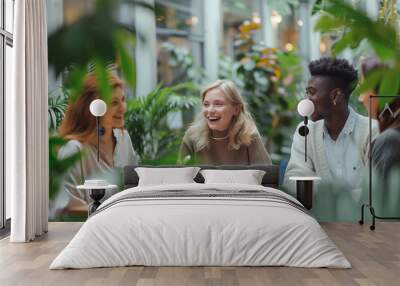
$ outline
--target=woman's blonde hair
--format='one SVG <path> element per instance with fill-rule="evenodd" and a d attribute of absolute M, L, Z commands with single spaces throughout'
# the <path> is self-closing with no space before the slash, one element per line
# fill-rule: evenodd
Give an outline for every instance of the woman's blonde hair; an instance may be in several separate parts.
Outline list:
<path fill-rule="evenodd" d="M 240 106 L 240 113 L 232 118 L 228 133 L 229 138 L 229 142 L 228 146 L 231 150 L 235 150 L 239 149 L 241 145 L 249 146 L 254 136 L 259 134 L 253 118 L 247 109 L 247 105 L 235 84 L 229 80 L 218 80 L 213 83 L 202 90 L 201 95 L 201 102 L 203 103 L 205 97 L 208 92 L 215 89 L 218 89 L 224 93 L 228 99 L 234 106 Z M 194 142 L 196 152 L 208 147 L 209 143 L 210 130 L 206 120 L 201 111 L 196 117 L 196 118 L 187 131 L 187 135 L 192 142 Z"/>

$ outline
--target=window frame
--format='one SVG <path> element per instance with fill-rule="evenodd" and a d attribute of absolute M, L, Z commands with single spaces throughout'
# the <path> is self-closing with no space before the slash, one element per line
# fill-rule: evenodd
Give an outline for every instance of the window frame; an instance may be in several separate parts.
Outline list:
<path fill-rule="evenodd" d="M 202 66 L 204 69 L 204 44 L 205 40 L 204 21 L 204 12 L 205 6 L 203 2 L 199 6 L 200 9 L 197 10 L 198 14 L 199 21 L 201 26 L 201 31 L 180 30 L 178 29 L 158 27 L 156 25 L 156 36 L 155 34 L 156 42 L 161 36 L 166 38 L 171 37 L 176 37 L 186 39 L 190 43 L 191 47 L 191 53 L 193 54 L 193 58 L 196 64 Z M 154 2 L 155 6 L 157 4 L 162 5 L 166 7 L 171 7 L 183 11 L 191 13 L 192 12 L 192 8 L 184 5 L 178 4 L 168 0 L 155 0 Z M 158 82 L 161 79 L 157 78 Z M 198 1 L 194 0 L 192 1 Z"/>
<path fill-rule="evenodd" d="M 5 133 L 4 135 L 6 123 L 5 112 L 5 102 L 6 84 L 5 80 L 6 68 L 6 50 L 7 46 L 13 49 L 13 34 L 6 30 L 6 14 L 5 16 L 6 5 L 5 0 L 0 0 L 0 4 L 1 8 L 0 11 L 1 15 L 0 26 L 0 57 L 1 61 L 0 72 L 0 116 L 1 120 L 0 127 L 0 236 L 6 235 L 10 229 L 10 219 L 7 219 L 6 214 L 6 201 L 5 174 Z M 16 1 L 12 0 L 13 10 L 14 13 L 15 2 Z"/>

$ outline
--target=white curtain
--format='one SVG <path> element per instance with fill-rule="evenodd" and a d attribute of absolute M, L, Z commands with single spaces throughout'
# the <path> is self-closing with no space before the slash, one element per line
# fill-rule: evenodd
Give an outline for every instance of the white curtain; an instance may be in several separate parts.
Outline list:
<path fill-rule="evenodd" d="M 14 50 L 13 94 L 6 98 L 6 163 L 7 167 L 6 180 L 6 187 L 11 189 L 11 233 L 10 242 L 28 242 L 43 234 L 48 228 L 48 138 L 47 105 L 48 81 L 47 42 L 46 6 L 44 0 L 19 0 L 15 2 L 14 35 Z"/>

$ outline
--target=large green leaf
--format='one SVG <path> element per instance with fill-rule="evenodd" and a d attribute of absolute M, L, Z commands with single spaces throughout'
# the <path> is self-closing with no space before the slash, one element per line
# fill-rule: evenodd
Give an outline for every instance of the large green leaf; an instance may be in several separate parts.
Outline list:
<path fill-rule="evenodd" d="M 134 51 L 135 39 L 131 34 L 124 31 L 119 31 L 116 35 L 117 52 L 119 56 L 118 60 L 121 70 L 122 75 L 124 79 L 128 84 L 132 88 L 134 88 L 136 84 L 136 76 L 135 61 L 132 55 L 133 51 Z"/>
<path fill-rule="evenodd" d="M 391 48 L 383 42 L 375 41 L 371 41 L 371 45 L 373 48 L 377 56 L 384 61 L 385 60 L 390 60 L 394 58 L 395 58 L 396 54 L 397 53 L 395 49 Z"/>
<path fill-rule="evenodd" d="M 341 0 L 328 0 L 324 10 L 327 14 L 320 17 L 315 27 L 317 31 L 326 32 L 330 32 L 334 29 L 342 29 L 344 32 L 335 51 L 337 53 L 348 47 L 351 48 L 356 48 L 364 38 L 369 40 L 375 52 L 380 58 L 384 60 L 392 58 L 398 51 L 398 41 L 396 31 L 392 26 L 386 24 L 380 19 L 374 20 L 368 17 L 366 13 L 357 9 Z"/>
<path fill-rule="evenodd" d="M 133 36 L 135 35 L 135 27 L 131 25 L 125 25 L 114 19 L 113 14 L 122 3 L 128 3 L 134 6 L 139 6 L 151 9 L 153 8 L 144 2 L 146 1 L 108 0 L 97 0 L 92 12 L 83 16 L 73 23 L 69 25 L 61 27 L 49 36 L 48 41 L 48 56 L 49 64 L 55 68 L 56 75 L 60 74 L 68 67 L 72 65 L 84 67 L 95 58 L 100 59 L 106 62 L 116 62 L 118 53 L 116 36 L 122 31 L 129 33 Z"/>
<path fill-rule="evenodd" d="M 363 93 L 367 91 L 374 90 L 378 87 L 382 77 L 383 77 L 384 73 L 385 72 L 381 69 L 377 69 L 372 71 L 367 75 L 363 81 L 353 92 L 354 95 L 358 96 Z"/>
<path fill-rule="evenodd" d="M 316 24 L 314 28 L 316 31 L 320 31 L 327 32 L 334 30 L 338 30 L 339 28 L 343 28 L 344 23 L 341 19 L 337 19 L 329 15 L 324 15 L 320 17 Z"/>
<path fill-rule="evenodd" d="M 379 90 L 379 94 L 383 96 L 394 96 L 398 94 L 399 88 L 399 83 L 400 81 L 398 72 L 393 70 L 385 70 L 383 74 Z"/>
<path fill-rule="evenodd" d="M 312 10 L 311 15 L 313 15 L 323 12 L 324 8 L 324 2 L 325 4 L 324 0 L 316 0 L 314 3 Z"/>
<path fill-rule="evenodd" d="M 76 164 L 76 163 L 84 154 L 81 152 L 76 153 L 63 159 L 59 159 L 57 154 L 60 147 L 61 147 L 67 143 L 67 141 L 57 136 L 51 136 L 49 139 L 49 196 L 50 200 L 55 199 L 56 195 L 60 189 L 62 181 L 65 175 L 72 166 Z"/>
<path fill-rule="evenodd" d="M 94 65 L 96 77 L 96 82 L 100 97 L 108 104 L 111 103 L 112 95 L 112 87 L 110 83 L 109 73 L 103 61 L 99 59 L 95 59 L 94 61 Z"/>
<path fill-rule="evenodd" d="M 92 71 L 89 67 L 94 64 L 94 70 L 98 78 L 99 89 L 102 97 L 109 103 L 111 96 L 111 87 L 106 79 L 110 65 L 119 67 L 123 78 L 132 89 L 135 86 L 136 72 L 133 54 L 135 35 L 144 38 L 144 36 L 136 33 L 134 25 L 124 24 L 114 18 L 116 10 L 123 4 L 129 4 L 133 6 L 139 6 L 148 9 L 154 8 L 145 1 L 133 0 L 96 0 L 94 8 L 90 13 L 86 14 L 71 24 L 62 26 L 48 37 L 48 55 L 49 65 L 53 67 L 57 76 L 65 73 L 65 77 L 66 85 L 71 95 L 71 100 L 75 100 L 80 94 L 85 74 Z"/>
<path fill-rule="evenodd" d="M 75 101 L 80 94 L 82 90 L 86 73 L 86 69 L 81 67 L 74 66 L 68 74 L 65 81 L 65 87 L 67 88 L 70 95 L 70 99 L 71 101 Z"/>
<path fill-rule="evenodd" d="M 397 26 L 392 25 L 384 19 L 371 19 L 363 10 L 359 10 L 351 5 L 342 0 L 325 0 L 324 15 L 320 17 L 316 25 L 316 30 L 323 32 L 332 32 L 332 28 L 342 32 L 337 41 L 332 48 L 333 54 L 337 54 L 347 48 L 354 49 L 358 47 L 362 42 L 372 48 L 375 54 L 387 68 L 376 71 L 367 76 L 364 82 L 356 89 L 355 93 L 364 92 L 371 89 L 378 88 L 380 95 L 393 95 L 398 94 L 399 90 L 400 58 L 400 47 L 399 36 L 400 32 Z M 388 100 L 383 98 L 379 100 L 382 107 Z"/>

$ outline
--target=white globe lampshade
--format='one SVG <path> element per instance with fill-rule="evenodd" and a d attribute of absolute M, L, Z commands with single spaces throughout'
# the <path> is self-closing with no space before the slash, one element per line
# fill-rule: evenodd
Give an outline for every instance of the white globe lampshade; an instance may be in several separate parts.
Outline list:
<path fill-rule="evenodd" d="M 92 115 L 96 116 L 97 117 L 103 116 L 106 112 L 107 111 L 107 107 L 106 103 L 102 100 L 101 99 L 97 99 L 92 101 L 89 108 Z"/>
<path fill-rule="evenodd" d="M 308 99 L 303 99 L 298 103 L 297 110 L 300 115 L 304 117 L 307 117 L 313 114 L 315 109 L 315 107 L 312 101 Z"/>

